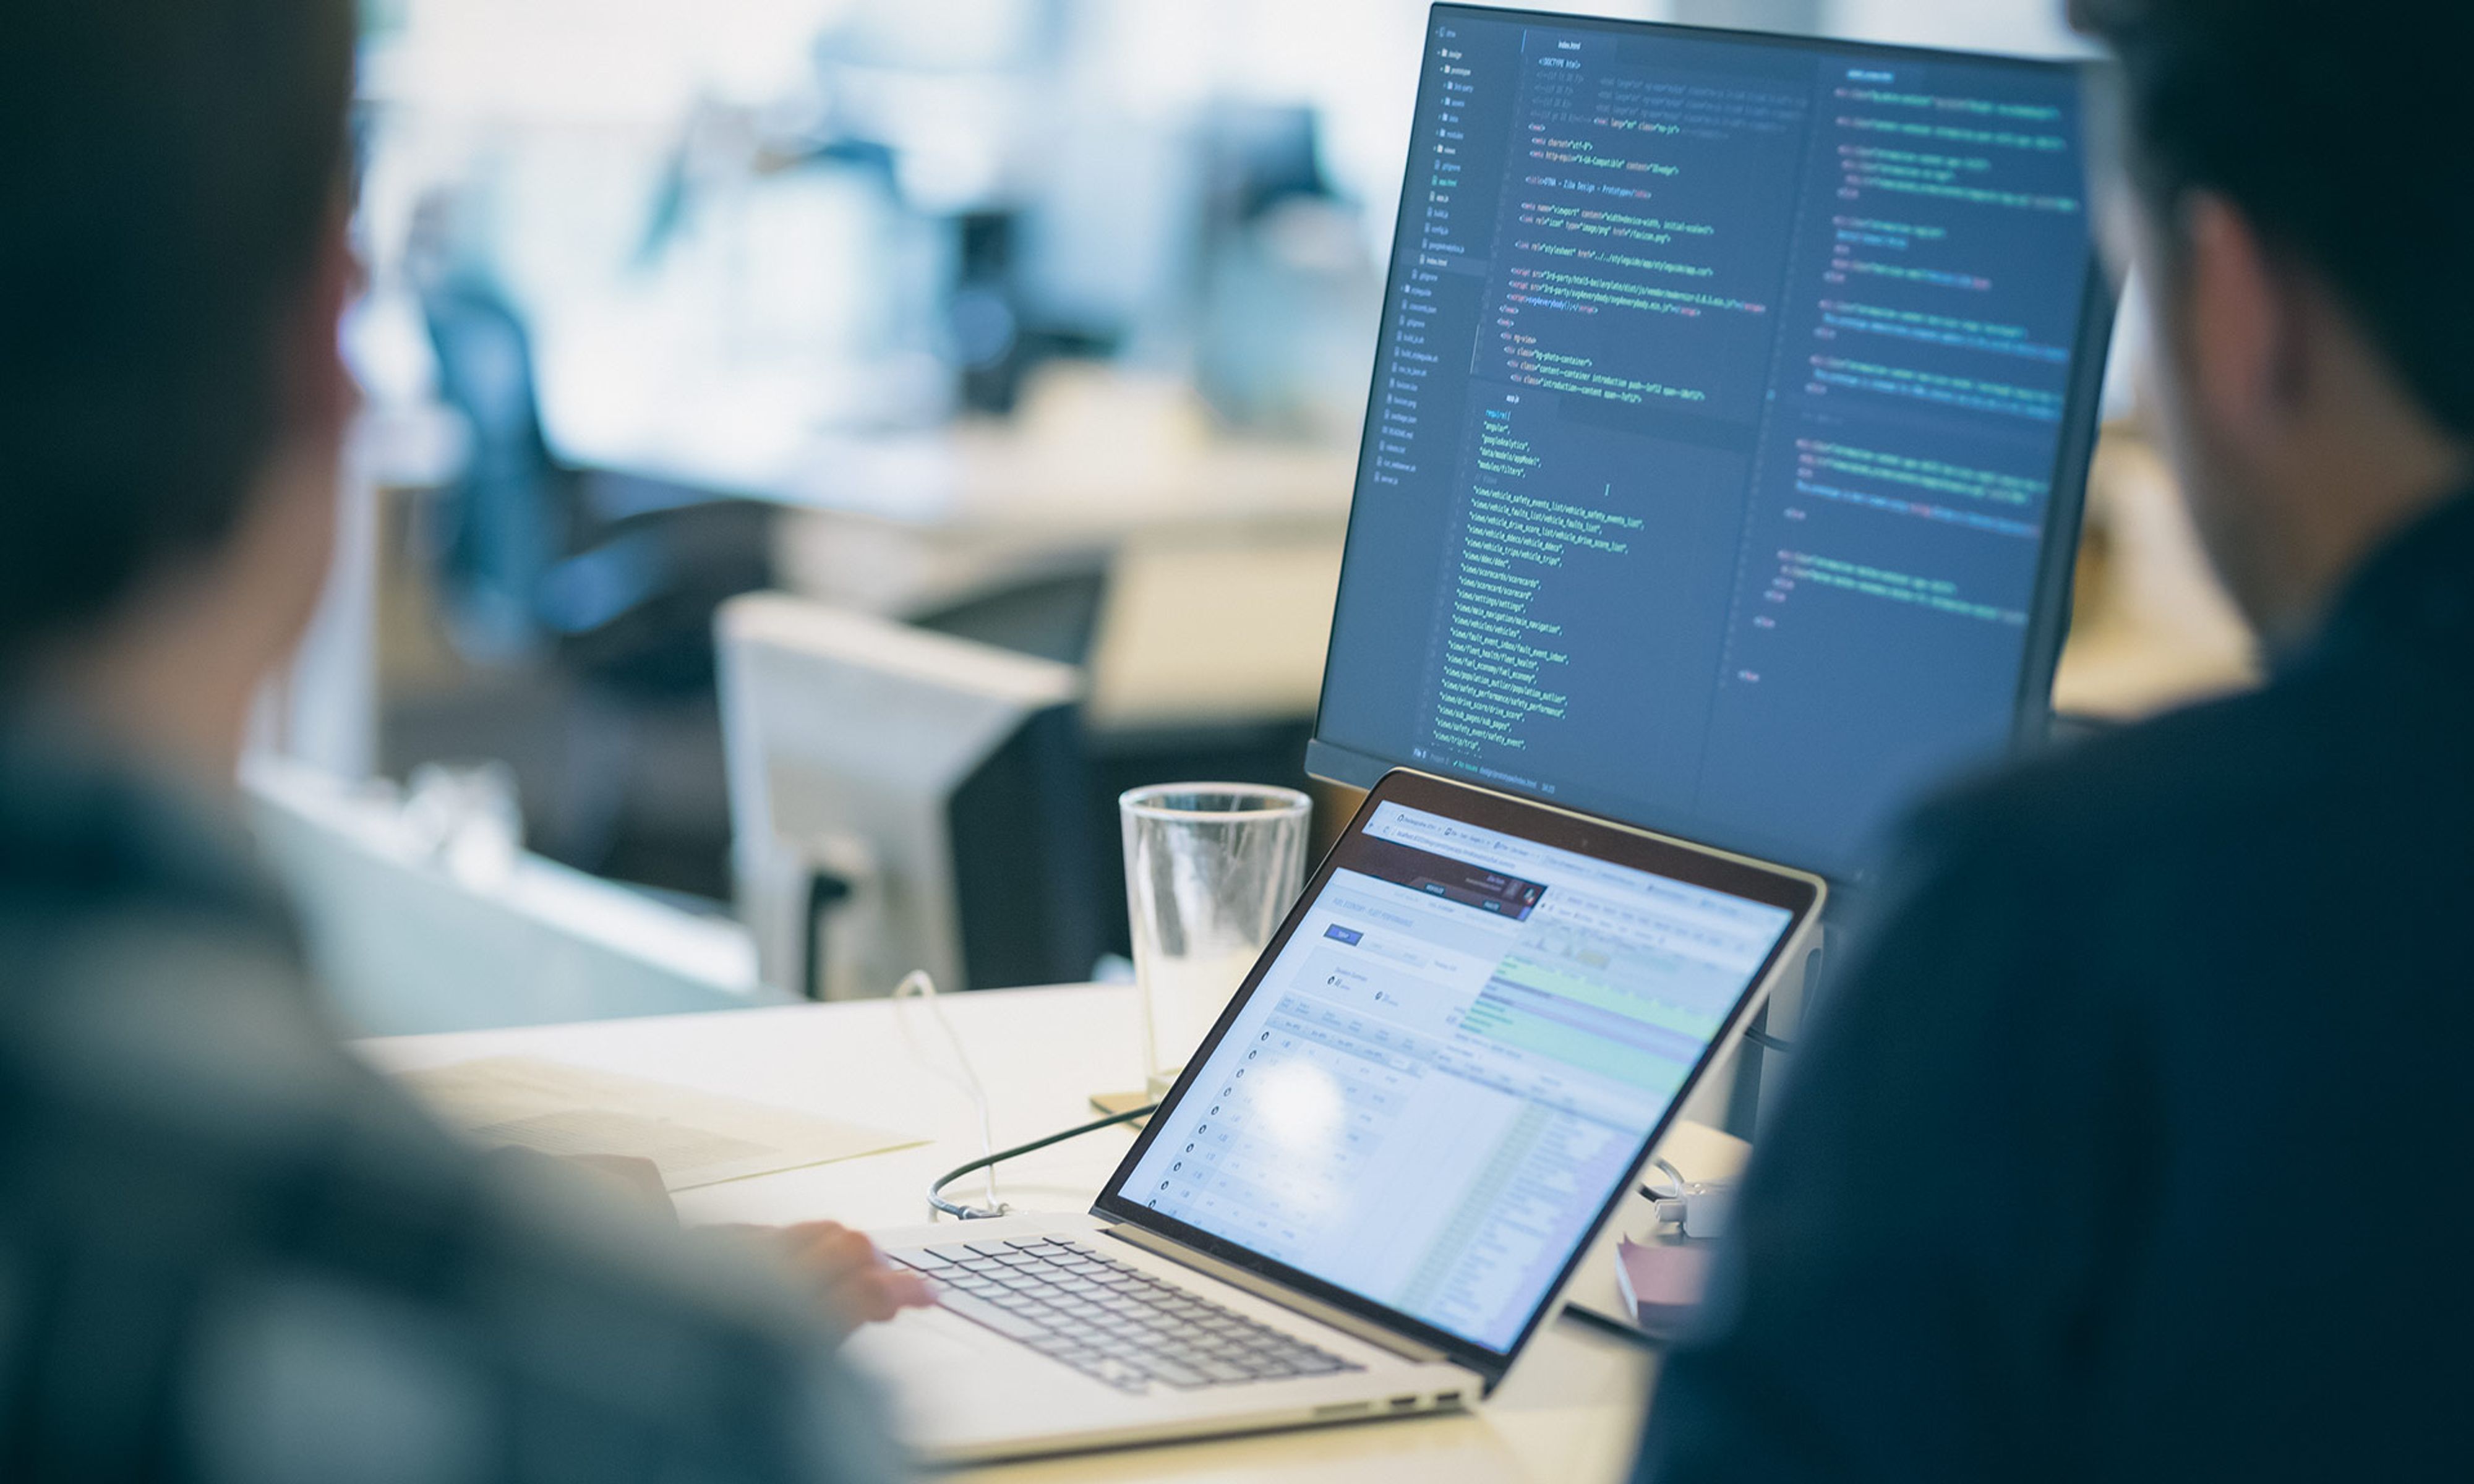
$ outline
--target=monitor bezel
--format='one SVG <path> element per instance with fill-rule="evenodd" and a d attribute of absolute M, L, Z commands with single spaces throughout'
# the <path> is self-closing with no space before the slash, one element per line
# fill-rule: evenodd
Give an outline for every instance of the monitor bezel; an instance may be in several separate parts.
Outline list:
<path fill-rule="evenodd" d="M 1659 1145 L 1713 1066 L 1743 1030 L 1828 898 L 1824 878 L 1606 819 L 1404 768 L 1389 771 L 1368 795 L 1214 1024 L 1090 1208 L 1093 1216 L 1125 1223 L 1222 1264 L 1286 1289 L 1446 1357 L 1494 1384 L 1506 1373 L 1547 1317 Z M 1499 1352 L 1142 1206 L 1125 1195 L 1125 1186 L 1237 1019 L 1326 889 L 1346 844 L 1364 833 L 1377 808 L 1388 802 L 1788 911 L 1791 919 L 1633 1157 L 1626 1178 L 1616 1184 L 1514 1338 Z"/>
<path fill-rule="evenodd" d="M 2071 623 L 2074 579 L 2118 299 L 2100 252 L 2092 251 L 2063 412 L 2036 584 L 2030 598 L 2010 740 L 2013 754 L 2044 745 L 2054 722 L 2050 691 Z M 1413 118 L 1425 118 L 1437 76 L 1432 64 L 1437 27 L 1449 20 L 1529 23 L 1566 29 L 1715 40 L 1849 56 L 1993 65 L 2077 80 L 2083 87 L 2094 62 L 2080 59 L 2038 58 L 1650 21 L 1570 15 L 1534 10 L 1438 3 L 1430 8 Z M 1337 598 L 1313 733 L 1308 742 L 1304 770 L 1314 778 L 1352 788 L 1370 788 L 1391 770 L 1415 764 L 1330 741 L 1322 732 L 1331 697 L 1339 637 Z M 1381 411 L 1382 356 L 1377 354 L 1370 384 L 1340 580 L 1342 593 L 1349 583 L 1346 551 L 1360 537 L 1357 508 Z M 1841 887 L 1862 887 L 1870 873 L 1783 855 L 1773 842 L 1710 838 L 1703 842 L 1718 849 L 1754 852 L 1820 874 Z M 1389 327 L 1398 311 L 1401 289 L 1396 246 L 1410 227 L 1411 200 L 1404 189 L 1396 219 L 1380 323 Z M 1673 831 L 1680 821 L 1641 815 L 1607 815 L 1646 829 Z M 1494 786 L 1520 797 L 1552 803 L 1551 798 L 1497 781 Z"/>

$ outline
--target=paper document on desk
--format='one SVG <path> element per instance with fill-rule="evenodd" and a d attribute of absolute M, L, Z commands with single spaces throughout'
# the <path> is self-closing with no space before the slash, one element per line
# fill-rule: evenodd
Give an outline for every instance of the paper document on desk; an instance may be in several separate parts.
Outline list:
<path fill-rule="evenodd" d="M 613 1155 L 649 1159 L 660 1168 L 666 1189 L 675 1191 L 924 1143 L 921 1138 L 677 1086 L 528 1057 L 507 1056 L 401 1073 L 399 1079 L 444 1120 L 487 1145 L 522 1147 L 556 1156 Z"/>

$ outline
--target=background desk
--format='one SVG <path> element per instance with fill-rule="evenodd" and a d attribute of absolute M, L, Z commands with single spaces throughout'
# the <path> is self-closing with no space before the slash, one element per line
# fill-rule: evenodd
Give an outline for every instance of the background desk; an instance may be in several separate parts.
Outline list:
<path fill-rule="evenodd" d="M 566 464 L 778 505 L 785 514 L 776 543 L 785 586 L 838 604 L 905 618 L 994 586 L 1100 564 L 1128 540 L 1147 539 L 1223 545 L 1327 545 L 1334 568 L 1357 467 L 1354 416 L 1346 441 L 1302 442 L 1226 432 L 1184 380 L 1058 362 L 1032 379 L 1016 413 L 1004 419 L 963 418 L 910 428 L 833 427 L 821 418 L 832 400 L 812 375 L 784 378 L 737 362 L 698 375 L 628 347 L 626 331 L 547 336 L 541 417 L 546 445 Z"/>
<path fill-rule="evenodd" d="M 828 1217 L 866 1228 L 916 1224 L 928 1215 L 922 1192 L 931 1177 L 980 1153 L 974 1108 L 952 1072 L 951 1053 L 929 1009 L 915 1001 L 862 1001 L 364 1041 L 365 1053 L 390 1070 L 438 1065 L 488 1055 L 525 1054 L 688 1085 L 931 1137 L 924 1146 L 682 1193 L 678 1203 L 686 1220 L 781 1223 Z M 1045 1461 L 975 1472 L 969 1477 L 1007 1481 L 1322 1479 L 1516 1480 L 1584 1484 L 1619 1478 L 1628 1465 L 1655 1357 L 1620 1338 L 1566 1317 L 1544 1327 L 1512 1377 L 1480 1413 Z M 1087 1119 L 1089 1093 L 1140 1086 L 1136 1006 L 1129 987 L 1080 987 L 955 995 L 942 1004 L 985 1085 L 1000 1148 Z M 1002 1171 L 1001 1196 L 1019 1208 L 1082 1210 L 1128 1146 L 1131 1135 L 1113 1129 L 1020 1161 Z"/>

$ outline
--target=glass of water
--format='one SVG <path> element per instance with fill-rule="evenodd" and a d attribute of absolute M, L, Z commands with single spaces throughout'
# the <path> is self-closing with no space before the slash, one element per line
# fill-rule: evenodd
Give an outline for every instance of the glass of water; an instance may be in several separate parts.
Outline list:
<path fill-rule="evenodd" d="M 1143 1013 L 1144 1052 L 1148 1092 L 1154 1099 L 1164 1093 L 1229 1001 L 1301 889 L 1312 802 L 1297 789 L 1230 783 L 1179 783 L 1131 790 L 1120 800 L 1133 953 Z"/>

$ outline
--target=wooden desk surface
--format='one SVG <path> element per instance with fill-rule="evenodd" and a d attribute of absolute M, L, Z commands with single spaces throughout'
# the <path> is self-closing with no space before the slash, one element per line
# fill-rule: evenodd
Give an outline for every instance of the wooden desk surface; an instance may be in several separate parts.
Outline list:
<path fill-rule="evenodd" d="M 521 1054 L 664 1080 L 930 1137 L 923 1146 L 686 1192 L 678 1200 L 687 1220 L 775 1223 L 830 1218 L 862 1226 L 916 1225 L 929 1215 L 922 1193 L 931 1177 L 980 1153 L 973 1104 L 955 1080 L 948 1043 L 925 1004 L 863 1001 L 372 1041 L 361 1049 L 390 1070 L 440 1065 L 484 1056 Z M 1647 1352 L 1573 1318 L 1547 1324 L 1499 1392 L 1476 1413 L 1052 1460 L 972 1472 L 967 1478 L 994 1481 L 1338 1480 L 1414 1479 L 1438 1484 L 1511 1480 L 1592 1484 L 1624 1476 L 1655 1360 Z M 1088 1119 L 1090 1093 L 1139 1088 L 1136 1006 L 1129 987 L 1072 987 L 955 995 L 941 1003 L 985 1087 L 1000 1148 Z M 1083 1209 L 1130 1142 L 1129 1134 L 1112 1129 L 1022 1160 L 1001 1172 L 1001 1197 L 1022 1209 Z"/>

